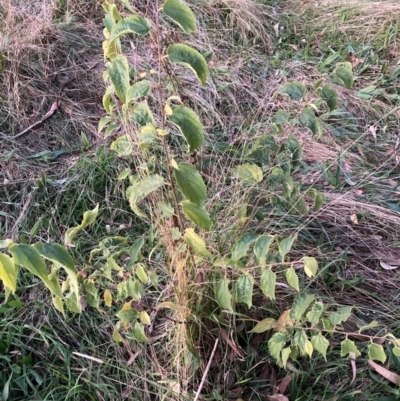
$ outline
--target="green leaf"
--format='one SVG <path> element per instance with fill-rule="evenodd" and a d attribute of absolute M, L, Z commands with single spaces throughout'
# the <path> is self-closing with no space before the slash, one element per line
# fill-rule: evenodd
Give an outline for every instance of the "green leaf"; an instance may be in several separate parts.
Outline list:
<path fill-rule="evenodd" d="M 317 194 L 315 198 L 314 207 L 313 206 L 313 211 L 316 212 L 320 210 L 322 206 L 324 197 L 323 196 L 322 194 Z"/>
<path fill-rule="evenodd" d="M 142 236 L 136 240 L 132 245 L 130 248 L 129 253 L 131 260 L 129 261 L 133 264 L 141 261 L 142 259 L 142 255 L 141 251 L 145 243 L 145 240 L 143 236 Z"/>
<path fill-rule="evenodd" d="M 134 107 L 133 113 L 131 116 L 132 119 L 141 126 L 145 126 L 149 124 L 155 125 L 155 120 L 153 115 L 147 103 L 136 103 Z"/>
<path fill-rule="evenodd" d="M 235 288 L 236 292 L 236 297 L 235 295 L 236 302 L 246 304 L 250 309 L 252 305 L 253 289 L 254 281 L 253 276 L 248 273 L 240 275 L 237 281 Z"/>
<path fill-rule="evenodd" d="M 3 282 L 4 286 L 10 289 L 13 294 L 16 290 L 17 286 L 18 266 L 15 265 L 12 259 L 8 256 L 4 254 L 0 253 L 0 280 Z"/>
<path fill-rule="evenodd" d="M 381 363 L 385 363 L 387 357 L 384 350 L 382 345 L 378 344 L 370 344 L 368 347 L 368 353 L 369 359 L 374 360 L 380 361 Z"/>
<path fill-rule="evenodd" d="M 246 256 L 248 252 L 250 245 L 255 242 L 257 238 L 256 234 L 247 233 L 242 236 L 234 246 L 232 250 L 232 254 L 231 259 L 235 261 L 236 261 Z"/>
<path fill-rule="evenodd" d="M 324 307 L 322 302 L 315 302 L 312 307 L 311 311 L 306 314 L 306 317 L 309 322 L 313 325 L 315 325 L 319 323 L 321 316 L 324 310 Z"/>
<path fill-rule="evenodd" d="M 289 113 L 285 111 L 281 110 L 279 110 L 275 113 L 274 118 L 275 122 L 278 124 L 285 124 L 288 122 L 289 118 Z"/>
<path fill-rule="evenodd" d="M 318 264 L 315 258 L 311 257 L 303 257 L 302 259 L 304 263 L 304 270 L 306 274 L 308 277 L 312 277 L 316 275 L 318 268 Z"/>
<path fill-rule="evenodd" d="M 257 323 L 257 325 L 250 331 L 253 333 L 262 333 L 271 329 L 275 327 L 276 325 L 276 320 L 272 318 L 267 318 Z"/>
<path fill-rule="evenodd" d="M 133 150 L 132 143 L 132 141 L 129 135 L 125 135 L 121 136 L 111 143 L 110 148 L 111 150 L 116 152 L 117 153 L 119 157 L 126 157 L 131 155 Z"/>
<path fill-rule="evenodd" d="M 146 311 L 141 311 L 139 317 L 141 321 L 144 325 L 151 325 L 151 319 L 150 317 Z"/>
<path fill-rule="evenodd" d="M 119 174 L 117 178 L 118 181 L 121 181 L 125 179 L 130 175 L 131 175 L 131 169 L 129 168 L 125 168 L 127 169 L 122 170 Z"/>
<path fill-rule="evenodd" d="M 297 167 L 300 163 L 302 159 L 302 153 L 303 155 L 302 147 L 298 139 L 293 135 L 289 135 L 287 140 L 284 143 L 285 148 L 290 151 L 291 155 L 291 164 L 293 167 Z"/>
<path fill-rule="evenodd" d="M 305 293 L 301 293 L 296 297 L 290 310 L 290 318 L 298 322 L 299 322 L 308 308 L 315 299 L 315 295 Z"/>
<path fill-rule="evenodd" d="M 131 308 L 129 309 L 123 309 L 119 311 L 116 315 L 117 318 L 122 322 L 132 322 L 139 318 L 139 312 L 135 309 Z"/>
<path fill-rule="evenodd" d="M 330 313 L 328 317 L 330 322 L 334 325 L 340 324 L 343 322 L 347 321 L 351 314 L 352 308 L 351 306 L 347 306 L 349 307 L 344 307 L 338 308 L 337 312 L 334 312 Z"/>
<path fill-rule="evenodd" d="M 298 291 L 300 291 L 299 286 L 299 282 L 298 277 L 296 273 L 294 268 L 289 268 L 286 273 L 286 277 L 287 281 L 290 286 Z"/>
<path fill-rule="evenodd" d="M 361 353 L 357 348 L 354 342 L 348 339 L 345 340 L 341 342 L 341 356 L 343 357 L 349 354 L 350 354 L 350 352 L 354 353 L 356 356 L 360 356 L 361 354 Z"/>
<path fill-rule="evenodd" d="M 110 44 L 116 39 L 123 35 L 131 33 L 138 34 L 143 36 L 147 35 L 150 29 L 150 21 L 146 18 L 142 17 L 139 15 L 133 15 L 120 20 L 111 28 L 110 36 L 108 40 Z"/>
<path fill-rule="evenodd" d="M 329 341 L 320 333 L 311 337 L 311 343 L 314 349 L 318 352 L 324 357 L 325 361 L 327 361 L 326 354 L 327 350 L 329 346 Z"/>
<path fill-rule="evenodd" d="M 96 208 L 90 211 L 86 211 L 83 216 L 83 220 L 79 226 L 73 227 L 68 229 L 65 235 L 65 245 L 69 245 L 73 240 L 79 232 L 91 224 L 96 220 L 99 210 L 99 204 L 97 204 Z"/>
<path fill-rule="evenodd" d="M 77 295 L 73 292 L 69 294 L 68 295 L 68 296 L 64 298 L 65 303 L 68 309 L 73 312 L 76 313 L 81 313 L 82 309 L 79 301 Z"/>
<path fill-rule="evenodd" d="M 128 103 L 133 100 L 136 100 L 142 97 L 147 96 L 151 93 L 150 92 L 151 86 L 149 81 L 147 80 L 143 80 L 136 83 L 129 87 L 126 97 L 127 97 L 126 102 L 127 103 Z"/>
<path fill-rule="evenodd" d="M 329 85 L 325 85 L 322 89 L 320 93 L 320 98 L 327 103 L 329 110 L 332 111 L 336 109 L 337 107 L 338 99 L 338 95 L 336 91 L 333 87 Z"/>
<path fill-rule="evenodd" d="M 173 44 L 168 47 L 167 51 L 168 57 L 171 63 L 175 63 L 180 64 L 190 69 L 196 76 L 199 79 L 200 83 L 204 86 L 206 82 L 208 73 L 208 67 L 206 61 L 202 55 L 198 51 L 191 47 L 187 45 L 183 44 Z"/>
<path fill-rule="evenodd" d="M 143 178 L 126 189 L 126 195 L 129 201 L 131 207 L 134 212 L 140 217 L 146 217 L 140 210 L 137 204 L 144 199 L 150 194 L 162 187 L 165 183 L 161 175 L 156 174 L 152 174 Z"/>
<path fill-rule="evenodd" d="M 279 93 L 288 95 L 292 100 L 297 100 L 297 101 L 302 99 L 306 92 L 306 88 L 303 83 L 296 81 L 292 81 L 294 82 L 286 82 L 278 91 Z"/>
<path fill-rule="evenodd" d="M 197 28 L 196 27 L 196 19 L 193 13 L 189 7 L 184 4 L 181 0 L 166 0 L 163 5 L 162 9 L 165 14 L 181 27 L 181 29 L 187 33 L 195 32 Z"/>
<path fill-rule="evenodd" d="M 354 81 L 352 70 L 346 66 L 342 65 L 340 65 L 333 72 L 334 76 L 339 83 L 345 87 L 345 88 L 350 89 L 353 87 Z"/>
<path fill-rule="evenodd" d="M 129 4 L 129 0 L 119 0 L 127 9 L 133 13 L 134 11 L 135 13 L 135 9 Z"/>
<path fill-rule="evenodd" d="M 216 295 L 216 299 L 220 307 L 227 310 L 231 312 L 233 312 L 232 303 L 232 297 L 231 293 L 229 289 L 229 280 L 226 278 L 222 278 L 219 282 L 216 287 L 215 293 Z"/>
<path fill-rule="evenodd" d="M 243 184 L 251 186 L 261 182 L 263 179 L 263 174 L 262 169 L 258 166 L 254 164 L 245 164 L 237 166 L 233 170 L 233 176 L 237 179 Z"/>
<path fill-rule="evenodd" d="M 149 340 L 145 334 L 144 329 L 144 325 L 138 322 L 136 322 L 132 325 L 132 329 L 131 333 L 134 339 L 139 342 L 141 343 L 146 342 L 150 341 Z"/>
<path fill-rule="evenodd" d="M 370 323 L 359 328 L 359 333 L 363 332 L 362 331 L 377 327 L 379 326 L 379 322 L 375 320 L 371 321 Z"/>
<path fill-rule="evenodd" d="M 202 144 L 204 140 L 204 134 L 203 127 L 196 113 L 190 109 L 184 106 L 177 105 L 172 107 L 172 114 L 169 118 L 171 122 L 175 124 L 179 129 L 185 138 L 189 146 L 189 152 L 191 153 L 195 150 L 199 148 Z"/>
<path fill-rule="evenodd" d="M 207 197 L 207 189 L 201 176 L 197 170 L 194 166 L 188 163 L 178 163 L 177 168 L 174 169 L 174 176 L 176 180 L 178 186 L 183 195 L 187 198 L 193 203 L 197 205 L 201 205 Z"/>
<path fill-rule="evenodd" d="M 305 107 L 301 112 L 300 116 L 299 117 L 299 121 L 302 126 L 307 128 L 310 129 L 314 136 L 315 135 L 320 135 L 322 131 L 321 125 L 317 118 L 316 117 L 313 109 L 309 107 Z"/>
<path fill-rule="evenodd" d="M 281 255 L 282 261 L 284 260 L 285 256 L 289 253 L 291 249 L 293 244 L 297 238 L 297 236 L 292 236 L 294 237 L 289 237 L 282 240 L 279 244 L 279 254 Z"/>
<path fill-rule="evenodd" d="M 169 203 L 165 202 L 160 202 L 157 204 L 162 213 L 162 217 L 166 219 L 167 218 L 169 218 L 174 215 L 174 209 Z"/>
<path fill-rule="evenodd" d="M 148 277 L 145 269 L 145 265 L 141 263 L 140 263 L 136 265 L 135 269 L 135 273 L 136 275 L 143 284 L 147 284 L 148 282 Z"/>
<path fill-rule="evenodd" d="M 100 118 L 98 125 L 98 133 L 100 133 L 108 123 L 112 120 L 111 117 L 107 116 Z"/>
<path fill-rule="evenodd" d="M 271 355 L 279 362 L 281 362 L 281 352 L 282 350 L 285 346 L 288 340 L 288 338 L 286 334 L 282 333 L 275 333 L 270 339 L 268 342 L 268 349 Z"/>
<path fill-rule="evenodd" d="M 67 274 L 70 280 L 70 283 L 75 293 L 79 295 L 79 288 L 77 276 L 77 271 L 75 267 L 74 261 L 68 252 L 64 247 L 59 244 L 53 243 L 36 243 L 34 246 L 38 251 L 42 257 L 51 261 L 63 267 Z"/>
<path fill-rule="evenodd" d="M 203 256 L 203 257 L 207 258 L 211 258 L 212 254 L 207 250 L 206 245 L 206 244 L 203 238 L 196 233 L 195 232 L 193 228 L 187 228 L 185 231 L 184 238 L 185 240 L 195 253 L 197 255 Z"/>
<path fill-rule="evenodd" d="M 126 57 L 121 55 L 117 55 L 115 59 L 112 62 L 111 67 L 109 71 L 110 77 L 114 87 L 115 91 L 122 102 L 125 103 L 128 90 L 130 86 L 129 83 L 130 78 L 129 77 L 129 66 Z"/>
<path fill-rule="evenodd" d="M 269 268 L 267 269 L 263 269 L 263 271 L 260 278 L 260 286 L 262 291 L 264 295 L 268 297 L 272 300 L 275 300 L 276 277 L 276 274 Z"/>
<path fill-rule="evenodd" d="M 270 247 L 270 246 L 275 238 L 275 236 L 269 235 L 260 235 L 257 239 L 254 246 L 254 254 L 256 258 L 256 264 L 264 266 L 266 263 L 266 257 L 269 251 Z"/>
<path fill-rule="evenodd" d="M 41 279 L 48 289 L 56 296 L 62 297 L 62 293 L 58 286 L 55 285 L 49 278 L 47 268 L 45 263 L 42 259 L 37 249 L 32 246 L 23 244 L 19 245 L 13 244 L 15 245 L 10 246 L 8 250 L 12 255 L 14 259 L 15 264 L 22 266 L 28 270 L 33 274 Z"/>
<path fill-rule="evenodd" d="M 283 349 L 281 355 L 282 353 L 282 365 L 285 369 L 286 368 L 287 362 L 292 352 L 292 348 L 290 347 L 288 347 Z"/>
<path fill-rule="evenodd" d="M 187 200 L 186 200 L 181 203 L 184 215 L 187 218 L 199 227 L 209 231 L 211 228 L 212 223 L 209 215 L 207 211 L 204 206 L 199 206 Z"/>

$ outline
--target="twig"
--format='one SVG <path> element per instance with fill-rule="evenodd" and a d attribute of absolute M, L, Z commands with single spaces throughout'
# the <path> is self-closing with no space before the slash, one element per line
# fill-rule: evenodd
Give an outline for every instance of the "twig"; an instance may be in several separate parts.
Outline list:
<path fill-rule="evenodd" d="M 197 401 L 199 397 L 210 368 L 216 351 L 219 339 L 217 338 L 209 360 L 203 375 L 202 378 L 200 385 L 198 389 L 195 397 L 193 401 Z"/>

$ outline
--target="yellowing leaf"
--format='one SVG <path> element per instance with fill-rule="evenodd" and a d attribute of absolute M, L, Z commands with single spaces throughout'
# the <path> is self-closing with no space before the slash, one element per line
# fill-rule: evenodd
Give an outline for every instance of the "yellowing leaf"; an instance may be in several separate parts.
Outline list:
<path fill-rule="evenodd" d="M 294 268 L 289 268 L 286 273 L 286 278 L 289 285 L 293 288 L 298 291 L 300 291 L 299 286 L 299 282 L 298 277 L 296 273 Z"/>
<path fill-rule="evenodd" d="M 185 240 L 193 250 L 196 254 L 207 258 L 211 258 L 212 254 L 207 250 L 206 245 L 206 244 L 203 238 L 196 233 L 195 232 L 193 228 L 187 228 L 185 231 L 184 238 Z"/>
<path fill-rule="evenodd" d="M 132 141 L 129 135 L 124 135 L 122 136 L 121 136 L 111 143 L 110 148 L 111 150 L 116 152 L 117 153 L 119 157 L 126 157 L 131 155 L 133 150 Z"/>
<path fill-rule="evenodd" d="M 350 217 L 350 221 L 351 220 L 353 224 L 358 225 L 358 219 L 356 214 L 352 214 Z"/>
<path fill-rule="evenodd" d="M 311 257 L 303 257 L 302 259 L 304 263 L 304 270 L 306 274 L 308 277 L 312 277 L 316 275 L 318 268 L 318 264 L 315 258 Z"/>
<path fill-rule="evenodd" d="M 271 318 L 267 318 L 257 323 L 257 325 L 250 331 L 253 333 L 262 333 L 275 327 L 277 323 L 275 319 Z"/>
<path fill-rule="evenodd" d="M 139 315 L 139 317 L 142 323 L 146 325 L 151 325 L 151 319 L 147 312 L 145 311 L 141 311 Z"/>
<path fill-rule="evenodd" d="M 263 179 L 263 174 L 262 169 L 258 166 L 254 164 L 244 164 L 238 166 L 233 169 L 233 176 L 245 185 L 251 186 L 261 182 Z"/>
<path fill-rule="evenodd" d="M 13 293 L 16 291 L 17 285 L 18 268 L 10 257 L 4 254 L 0 253 L 0 279 L 3 283 L 5 287 L 9 288 Z"/>
<path fill-rule="evenodd" d="M 105 304 L 107 307 L 111 307 L 112 305 L 112 294 L 110 290 L 108 289 L 107 288 L 104 292 L 104 300 Z"/>
<path fill-rule="evenodd" d="M 182 207 L 184 215 L 191 221 L 198 226 L 208 231 L 211 229 L 212 222 L 208 213 L 204 206 L 199 206 L 187 200 L 182 202 Z"/>

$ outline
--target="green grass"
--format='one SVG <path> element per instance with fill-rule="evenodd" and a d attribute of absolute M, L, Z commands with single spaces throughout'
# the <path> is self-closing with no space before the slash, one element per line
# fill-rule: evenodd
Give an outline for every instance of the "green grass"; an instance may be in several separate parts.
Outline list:
<path fill-rule="evenodd" d="M 202 155 L 201 168 L 210 191 L 207 206 L 219 222 L 219 230 L 208 235 L 221 254 L 227 254 L 234 234 L 243 228 L 236 217 L 242 204 L 269 194 L 267 189 L 259 195 L 232 183 L 229 171 L 243 160 L 247 145 L 259 136 L 273 133 L 270 126 L 277 109 L 296 111 L 298 107 L 273 93 L 287 80 L 304 81 L 309 88 L 333 71 L 336 62 L 349 60 L 350 53 L 364 61 L 355 67 L 355 89 L 345 90 L 336 84 L 342 113 L 336 118 L 323 118 L 324 130 L 322 138 L 314 138 L 305 130 L 287 126 L 283 136 L 292 133 L 303 143 L 304 159 L 295 177 L 305 188 L 311 185 L 326 196 L 320 213 L 294 217 L 268 203 L 258 203 L 266 219 L 249 225 L 255 232 L 277 234 L 281 237 L 299 234 L 292 256 L 295 261 L 305 255 L 318 257 L 321 269 L 316 279 L 302 283 L 327 305 L 355 305 L 354 315 L 343 329 L 353 332 L 375 319 L 382 324 L 369 333 L 382 335 L 386 329 L 399 337 L 398 273 L 381 269 L 379 259 L 399 259 L 400 210 L 399 171 L 395 161 L 396 133 L 400 123 L 397 54 L 399 34 L 394 10 L 381 29 L 354 30 L 354 20 L 371 18 L 371 9 L 340 9 L 317 9 L 298 1 L 271 3 L 265 9 L 258 1 L 225 1 L 191 2 L 200 22 L 200 34 L 189 39 L 202 51 L 214 50 L 208 59 L 212 79 L 206 89 L 195 89 L 182 70 L 177 70 L 183 98 L 197 110 L 207 128 L 207 144 Z M 16 296 L 0 309 L 0 390 L 9 384 L 9 400 L 174 400 L 193 399 L 216 338 L 221 341 L 203 390 L 204 400 L 242 399 L 261 400 L 274 393 L 280 381 L 291 374 L 291 380 L 285 393 L 289 400 L 395 400 L 400 396 L 397 388 L 369 368 L 365 355 L 357 359 L 357 373 L 353 382 L 350 361 L 339 356 L 341 336 L 332 339 L 326 362 L 315 353 L 312 359 L 301 357 L 287 371 L 276 366 L 267 349 L 268 334 L 249 334 L 256 320 L 278 316 L 290 307 L 295 293 L 279 285 L 276 302 L 267 300 L 257 288 L 252 310 L 240 306 L 238 316 L 218 313 L 213 290 L 221 275 L 215 267 L 204 265 L 205 281 L 201 285 L 192 277 L 193 321 L 188 325 L 196 359 L 190 363 L 200 366 L 188 379 L 189 394 L 175 394 L 177 365 L 183 365 L 173 313 L 158 312 L 150 337 L 156 339 L 148 345 L 118 344 L 111 338 L 117 307 L 98 311 L 89 306 L 79 317 L 68 313 L 65 320 L 53 309 L 46 290 L 28 273 L 21 278 Z M 6 93 L 15 79 L 20 78 L 11 103 L 2 98 L 0 105 L 2 143 L 0 147 L 0 179 L 7 184 L 1 187 L 0 236 L 14 236 L 19 242 L 62 241 L 67 228 L 79 224 L 84 212 L 100 203 L 101 217 L 79 237 L 72 252 L 79 268 L 86 271 L 90 251 L 107 235 L 126 235 L 130 243 L 143 234 L 148 235 L 149 226 L 133 216 L 125 197 L 126 182 L 117 180 L 118 174 L 132 163 L 117 158 L 97 135 L 97 121 L 101 116 L 101 10 L 94 2 L 67 1 L 58 1 L 54 16 L 48 20 L 51 32 L 63 35 L 55 43 L 42 33 L 35 37 L 29 52 L 18 60 L 21 42 L 0 50 L 8 62 L 0 82 Z M 142 305 L 153 307 L 160 301 L 172 299 L 174 289 L 163 251 L 150 240 L 143 254 L 158 256 L 154 261 L 161 285 L 147 294 Z M 32 131 L 18 141 L 11 138 L 48 111 L 62 79 L 77 76 L 65 90 L 62 108 L 37 131 Z M 138 46 L 138 71 L 151 63 Z M 400 359 L 391 354 L 387 367 L 399 373 Z M 67 151 L 53 160 L 45 160 L 39 152 Z M 375 84 L 377 92 L 360 98 L 360 90 Z M 66 70 L 66 77 L 47 78 L 54 69 Z M 91 140 L 91 148 L 83 150 L 81 131 Z M 15 26 L 2 26 L 0 30 L 14 32 Z M 273 27 L 278 21 L 281 28 L 277 38 Z M 336 17 L 328 23 L 326 15 L 330 10 Z M 327 174 L 327 159 L 331 164 L 332 175 Z M 138 352 L 134 362 L 128 366 L 127 361 Z M 356 213 L 358 225 L 350 220 Z M 305 12 L 292 12 L 302 6 Z M 376 138 L 369 127 L 376 127 Z M 283 270 L 278 281 L 284 282 Z M 376 14 L 377 27 L 381 13 Z M 98 61 L 99 68 L 90 69 Z"/>

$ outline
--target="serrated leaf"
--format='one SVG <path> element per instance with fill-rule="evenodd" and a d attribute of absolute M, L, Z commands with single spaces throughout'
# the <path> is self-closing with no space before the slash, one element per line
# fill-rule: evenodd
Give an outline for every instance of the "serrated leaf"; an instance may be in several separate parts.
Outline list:
<path fill-rule="evenodd" d="M 185 231 L 184 238 L 185 240 L 195 253 L 197 255 L 203 256 L 203 257 L 207 258 L 211 258 L 212 254 L 207 250 L 205 241 L 204 240 L 201 236 L 196 233 L 195 232 L 193 228 L 187 228 Z"/>
<path fill-rule="evenodd" d="M 122 19 L 112 26 L 109 39 L 108 40 L 110 44 L 116 39 L 123 35 L 131 33 L 136 34 L 143 36 L 147 35 L 150 29 L 150 21 L 146 18 L 139 15 L 134 15 Z"/>
<path fill-rule="evenodd" d="M 281 256 L 282 260 L 284 260 L 285 256 L 289 253 L 293 245 L 297 238 L 297 236 L 292 236 L 294 237 L 289 237 L 282 240 L 279 244 L 279 253 Z"/>
<path fill-rule="evenodd" d="M 104 292 L 103 298 L 106 306 L 109 307 L 113 306 L 112 305 L 112 292 L 108 289 L 107 288 Z"/>
<path fill-rule="evenodd" d="M 135 322 L 132 326 L 131 333 L 134 339 L 139 342 L 142 343 L 148 342 L 149 340 L 145 334 L 143 324 L 139 323 L 140 322 Z"/>
<path fill-rule="evenodd" d="M 197 28 L 196 27 L 196 19 L 191 9 L 180 0 L 166 0 L 163 5 L 162 9 L 165 14 L 181 27 L 181 29 L 187 33 L 195 32 Z"/>
<path fill-rule="evenodd" d="M 261 182 L 263 179 L 263 174 L 262 169 L 258 166 L 254 164 L 245 164 L 237 166 L 233 170 L 233 176 L 237 179 L 243 184 L 251 186 Z"/>
<path fill-rule="evenodd" d="M 333 87 L 329 85 L 325 85 L 322 89 L 320 93 L 320 98 L 327 103 L 329 110 L 332 111 L 336 109 L 338 100 L 338 95 L 336 91 Z"/>
<path fill-rule="evenodd" d="M 299 291 L 299 282 L 298 277 L 296 273 L 294 268 L 289 268 L 286 273 L 286 278 L 289 285 L 296 290 Z"/>
<path fill-rule="evenodd" d="M 209 215 L 207 211 L 204 206 L 199 206 L 187 200 L 186 200 L 181 203 L 182 205 L 183 212 L 186 218 L 187 218 L 199 227 L 209 231 L 211 228 L 212 223 Z"/>
<path fill-rule="evenodd" d="M 264 269 L 261 275 L 260 280 L 260 286 L 262 291 L 264 295 L 268 297 L 272 300 L 275 300 L 276 277 L 276 274 L 270 269 Z"/>
<path fill-rule="evenodd" d="M 188 199 L 193 203 L 199 205 L 203 204 L 207 197 L 207 189 L 201 176 L 197 170 L 194 166 L 188 163 L 178 163 L 177 165 L 178 169 L 174 169 L 174 176 L 178 187 L 184 196 Z"/>
<path fill-rule="evenodd" d="M 324 307 L 322 302 L 315 302 L 312 307 L 311 311 L 306 314 L 306 317 L 309 322 L 313 325 L 315 325 L 319 323 L 321 316 L 324 310 Z"/>
<path fill-rule="evenodd" d="M 357 348 L 354 342 L 348 339 L 345 339 L 345 340 L 341 342 L 341 356 L 343 357 L 351 353 L 351 352 L 355 354 L 356 356 L 360 356 L 362 354 L 361 353 Z"/>
<path fill-rule="evenodd" d="M 311 343 L 314 349 L 318 352 L 324 357 L 325 361 L 327 361 L 326 354 L 327 350 L 329 346 L 329 341 L 320 333 L 311 337 Z"/>
<path fill-rule="evenodd" d="M 278 91 L 279 93 L 288 95 L 292 100 L 296 100 L 297 101 L 302 99 L 306 92 L 306 88 L 303 83 L 296 81 L 292 81 L 294 82 L 286 82 Z"/>
<path fill-rule="evenodd" d="M 125 103 L 128 90 L 130 86 L 129 83 L 130 78 L 129 77 L 129 66 L 126 57 L 121 55 L 117 55 L 115 59 L 112 62 L 111 67 L 109 71 L 110 77 L 117 95 L 122 102 Z"/>
<path fill-rule="evenodd" d="M 144 80 L 137 82 L 128 88 L 127 95 L 126 94 L 127 100 L 126 98 L 126 103 L 128 103 L 131 101 L 136 100 L 142 97 L 147 96 L 150 94 L 150 90 L 151 86 L 149 81 L 147 80 Z"/>
<path fill-rule="evenodd" d="M 369 359 L 374 360 L 380 361 L 381 363 L 385 363 L 387 358 L 383 346 L 379 344 L 369 344 L 368 349 L 368 353 Z"/>
<path fill-rule="evenodd" d="M 340 84 L 342 84 L 345 88 L 350 89 L 352 88 L 354 83 L 354 79 L 353 74 L 351 69 L 343 65 L 338 67 L 334 70 L 334 76 Z"/>
<path fill-rule="evenodd" d="M 292 348 L 290 347 L 286 347 L 288 348 L 284 348 L 281 353 L 282 362 L 282 366 L 285 368 L 286 368 L 287 362 L 292 352 Z M 272 399 L 275 401 L 288 401 L 287 397 L 285 397 L 281 399 Z M 272 401 L 271 398 L 267 398 L 270 400 L 268 401 Z"/>
<path fill-rule="evenodd" d="M 276 320 L 272 318 L 267 318 L 257 323 L 257 325 L 250 331 L 253 333 L 262 333 L 271 329 L 275 327 L 276 325 Z"/>
<path fill-rule="evenodd" d="M 175 124 L 179 129 L 185 138 L 189 146 L 189 152 L 192 153 L 201 146 L 204 140 L 204 134 L 203 127 L 196 113 L 190 109 L 184 106 L 178 105 L 172 107 L 172 114 L 169 118 L 171 122 Z"/>
<path fill-rule="evenodd" d="M 14 244 L 7 249 L 12 255 L 14 259 L 14 263 L 27 269 L 33 274 L 41 279 L 46 286 L 54 295 L 62 298 L 62 294 L 61 289 L 50 280 L 48 276 L 49 274 L 45 263 L 42 259 L 37 249 L 32 246 L 23 244 L 19 245 Z"/>
<path fill-rule="evenodd" d="M 133 113 L 131 116 L 132 119 L 141 126 L 145 126 L 148 124 L 155 125 L 155 120 L 153 115 L 147 103 L 136 103 L 134 107 Z"/>
<path fill-rule="evenodd" d="M 268 342 L 268 349 L 271 355 L 272 356 L 279 362 L 281 362 L 281 352 L 283 348 L 284 348 L 288 340 L 288 338 L 286 334 L 282 333 L 275 333 L 270 339 Z"/>
<path fill-rule="evenodd" d="M 272 243 L 275 238 L 275 236 L 269 235 L 259 235 L 255 243 L 253 251 L 256 259 L 256 263 L 259 265 L 264 266 L 266 263 L 266 258 Z"/>
<path fill-rule="evenodd" d="M 229 280 L 226 278 L 222 278 L 219 282 L 216 287 L 216 299 L 220 307 L 227 310 L 231 312 L 233 312 L 232 303 L 232 297 L 231 293 L 229 289 Z"/>
<path fill-rule="evenodd" d="M 306 274 L 308 277 L 312 277 L 316 275 L 318 268 L 318 264 L 315 258 L 311 257 L 303 257 L 302 259 L 304 263 L 304 270 Z"/>
<path fill-rule="evenodd" d="M 291 319 L 295 320 L 295 321 L 299 322 L 308 308 L 315 299 L 315 295 L 304 293 L 300 293 L 295 299 L 291 308 L 290 315 Z"/>
<path fill-rule="evenodd" d="M 301 112 L 299 119 L 300 124 L 304 127 L 310 129 L 313 135 L 320 135 L 322 131 L 320 122 L 318 121 L 317 117 L 316 117 L 313 109 L 309 107 L 305 107 Z"/>
<path fill-rule="evenodd" d="M 15 265 L 12 259 L 8 256 L 4 254 L 0 253 L 0 279 L 3 283 L 5 287 L 9 288 L 13 294 L 16 290 L 17 286 L 18 266 Z"/>
<path fill-rule="evenodd" d="M 236 297 L 235 295 L 236 302 L 246 304 L 250 309 L 252 305 L 253 290 L 254 280 L 251 274 L 246 273 L 239 276 L 235 287 Z"/>
<path fill-rule="evenodd" d="M 119 157 L 126 157 L 131 155 L 133 151 L 132 141 L 129 135 L 124 135 L 122 136 L 121 136 L 111 143 L 110 148 L 111 150 L 116 152 L 117 153 Z"/>
<path fill-rule="evenodd" d="M 191 47 L 187 45 L 183 44 L 173 44 L 168 47 L 167 51 L 168 57 L 171 63 L 175 63 L 180 64 L 190 69 L 196 76 L 202 85 L 204 86 L 206 82 L 208 73 L 208 67 L 206 61 L 202 55 L 198 51 Z"/>
<path fill-rule="evenodd" d="M 344 307 L 338 308 L 337 312 L 331 312 L 328 317 L 330 322 L 334 325 L 340 324 L 343 322 L 347 321 L 351 314 L 352 308 L 351 306 L 347 307 Z"/>
<path fill-rule="evenodd" d="M 257 239 L 257 235 L 255 234 L 247 233 L 242 236 L 237 242 L 234 246 L 232 250 L 232 254 L 231 259 L 235 261 L 236 261 L 246 256 L 248 252 L 250 245 L 254 243 Z"/>

